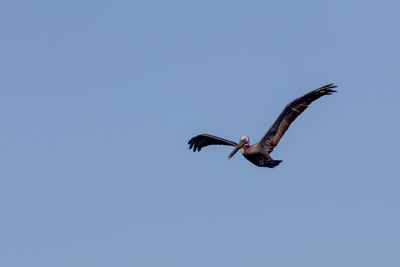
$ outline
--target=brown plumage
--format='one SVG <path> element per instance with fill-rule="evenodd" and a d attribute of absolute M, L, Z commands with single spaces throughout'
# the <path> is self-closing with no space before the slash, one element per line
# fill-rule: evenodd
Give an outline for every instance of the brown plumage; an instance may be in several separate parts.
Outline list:
<path fill-rule="evenodd" d="M 234 150 L 228 158 L 229 159 L 241 148 L 242 154 L 250 161 L 256 165 L 262 167 L 268 167 L 272 168 L 278 165 L 282 161 L 278 160 L 273 160 L 269 155 L 277 145 L 284 134 L 290 126 L 293 121 L 314 101 L 325 95 L 329 95 L 337 91 L 332 89 L 337 87 L 331 83 L 322 87 L 312 91 L 298 98 L 286 105 L 286 106 L 278 117 L 258 143 L 257 143 L 249 147 L 249 139 L 247 136 L 243 136 L 240 140 L 239 144 L 225 139 L 207 134 L 201 134 L 189 140 L 189 150 L 193 147 L 193 151 L 199 151 L 204 147 L 210 145 L 224 145 L 235 146 Z"/>

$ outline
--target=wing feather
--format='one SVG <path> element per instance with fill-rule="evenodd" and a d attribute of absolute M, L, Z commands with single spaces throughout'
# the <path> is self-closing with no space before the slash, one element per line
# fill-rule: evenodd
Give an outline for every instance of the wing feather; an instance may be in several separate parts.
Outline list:
<path fill-rule="evenodd" d="M 332 84 L 329 84 L 322 87 L 312 91 L 298 98 L 286 105 L 286 106 L 278 117 L 258 143 L 262 148 L 262 149 L 268 153 L 271 153 L 291 124 L 312 102 L 325 95 L 329 95 L 337 91 L 332 89 L 338 87 Z"/>
<path fill-rule="evenodd" d="M 192 138 L 188 141 L 189 149 L 193 149 L 194 153 L 196 150 L 199 151 L 204 147 L 211 145 L 222 145 L 235 146 L 238 144 L 234 142 L 229 140 L 228 140 L 215 136 L 207 134 L 202 134 Z"/>

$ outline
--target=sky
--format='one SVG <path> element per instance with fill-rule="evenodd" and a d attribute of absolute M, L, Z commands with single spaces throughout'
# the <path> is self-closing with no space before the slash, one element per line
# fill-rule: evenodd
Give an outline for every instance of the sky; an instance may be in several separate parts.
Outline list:
<path fill-rule="evenodd" d="M 22 1 L 1 1 L 0 8 L 0 266 L 59 266 L 212 267 L 311 266 L 400 266 L 400 226 L 399 119 L 400 22 L 398 1 L 207 1 L 73 1 Z M 315 101 L 291 126 L 271 156 L 284 162 L 274 169 L 256 167 L 238 154 L 228 161 L 232 147 L 206 147 L 198 154 L 188 150 L 187 141 L 196 134 L 209 133 L 237 142 L 241 136 L 248 135 L 252 144 L 260 139 L 287 103 L 299 96 L 328 83 L 338 84 L 338 93 Z"/>

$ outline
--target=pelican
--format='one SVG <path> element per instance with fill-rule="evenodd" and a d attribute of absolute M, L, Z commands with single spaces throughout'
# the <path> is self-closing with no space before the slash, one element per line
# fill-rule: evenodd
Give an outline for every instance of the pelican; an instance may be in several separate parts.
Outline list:
<path fill-rule="evenodd" d="M 333 84 L 328 84 L 304 95 L 287 104 L 279 116 L 258 143 L 254 144 L 250 146 L 250 141 L 248 136 L 241 136 L 239 143 L 238 143 L 208 134 L 201 134 L 190 139 L 188 143 L 190 149 L 194 148 L 192 152 L 199 151 L 204 147 L 211 145 L 225 145 L 235 147 L 228 157 L 229 161 L 239 149 L 245 158 L 257 166 L 273 168 L 279 165 L 283 161 L 271 159 L 270 154 L 278 144 L 280 140 L 291 124 L 312 102 L 325 95 L 330 95 L 336 91 L 332 89 L 338 87 Z"/>

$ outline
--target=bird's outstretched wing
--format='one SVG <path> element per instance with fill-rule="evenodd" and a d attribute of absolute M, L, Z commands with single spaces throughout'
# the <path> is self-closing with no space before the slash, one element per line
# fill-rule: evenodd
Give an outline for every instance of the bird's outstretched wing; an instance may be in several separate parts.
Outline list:
<path fill-rule="evenodd" d="M 291 124 L 312 102 L 325 95 L 329 95 L 337 91 L 332 89 L 338 87 L 332 84 L 329 84 L 322 87 L 312 91 L 298 98 L 286 105 L 286 106 L 278 117 L 258 143 L 257 145 L 261 146 L 262 150 L 268 152 L 266 153 L 271 153 Z"/>
<path fill-rule="evenodd" d="M 237 143 L 215 136 L 214 136 L 207 134 L 202 134 L 192 138 L 188 141 L 189 147 L 191 150 L 193 146 L 193 151 L 195 152 L 196 150 L 199 151 L 204 147 L 210 145 L 222 145 L 235 146 L 238 144 Z"/>

